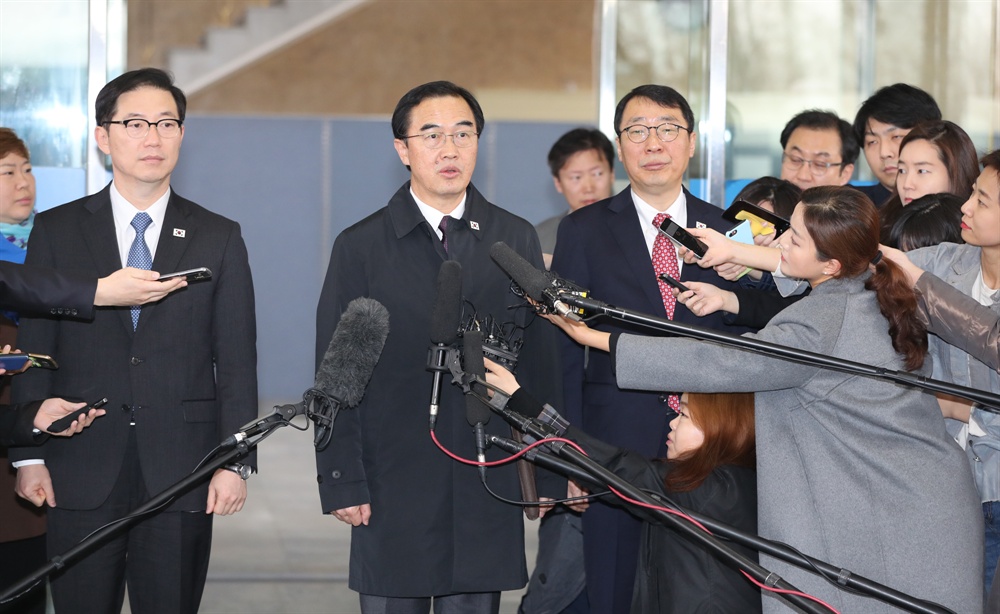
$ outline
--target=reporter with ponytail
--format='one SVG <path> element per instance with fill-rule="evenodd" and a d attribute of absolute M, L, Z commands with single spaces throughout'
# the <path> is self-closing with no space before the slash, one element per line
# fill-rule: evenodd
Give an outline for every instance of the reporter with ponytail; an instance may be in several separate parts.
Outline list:
<path fill-rule="evenodd" d="M 982 610 L 982 519 L 971 471 L 946 431 L 933 396 L 880 379 L 840 373 L 690 339 L 608 334 L 549 316 L 579 343 L 611 351 L 618 385 L 623 388 L 715 392 L 755 392 L 760 535 L 786 542 L 802 551 L 919 598 L 937 602 L 959 613 Z M 897 370 L 928 370 L 926 331 L 916 314 L 917 298 L 904 272 L 879 252 L 879 221 L 876 209 L 864 195 L 847 187 L 818 187 L 805 191 L 791 219 L 791 230 L 782 237 L 781 269 L 788 275 L 807 280 L 812 293 L 780 313 L 752 338 Z M 891 612 L 883 603 L 839 590 L 817 576 L 762 555 L 761 562 L 794 585 L 845 612 Z M 765 612 L 786 611 L 778 601 L 764 595 Z"/>

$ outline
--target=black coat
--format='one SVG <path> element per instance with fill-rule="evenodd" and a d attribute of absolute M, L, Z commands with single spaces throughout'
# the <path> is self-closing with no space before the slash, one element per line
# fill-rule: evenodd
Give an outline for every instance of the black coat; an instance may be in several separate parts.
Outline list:
<path fill-rule="evenodd" d="M 659 524 L 644 523 L 631 608 L 633 614 L 668 613 L 672 614 L 717 613 L 748 614 L 761 611 L 760 591 L 739 572 L 727 566 L 707 550 Z M 665 461 L 651 461 L 640 454 L 606 444 L 571 426 L 567 433 L 569 438 L 581 444 L 591 458 L 637 487 L 665 494 L 680 506 L 728 524 L 744 532 L 755 534 L 757 529 L 756 473 L 753 469 L 729 465 L 719 467 L 696 489 L 685 492 L 666 491 L 663 481 L 673 465 Z M 756 562 L 756 551 L 731 543 L 733 548 Z"/>
<path fill-rule="evenodd" d="M 472 185 L 468 189 L 463 221 L 448 224 L 448 256 L 412 198 L 407 183 L 394 195 L 387 206 L 342 232 L 335 242 L 317 312 L 317 365 L 320 360 L 349 301 L 362 295 L 380 301 L 390 313 L 390 332 L 360 407 L 338 413 L 330 446 L 317 455 L 318 479 L 323 513 L 370 502 L 372 511 L 370 525 L 353 528 L 349 587 L 361 593 L 395 597 L 412 597 L 518 589 L 527 582 L 521 508 L 495 500 L 484 490 L 476 469 L 451 460 L 433 444 L 428 432 L 428 409 L 432 376 L 425 369 L 430 338 L 430 322 L 439 268 L 446 257 L 462 263 L 463 296 L 481 316 L 491 315 L 501 322 L 516 318 L 522 325 L 533 318 L 523 309 L 512 311 L 507 307 L 522 302 L 509 292 L 510 281 L 489 257 L 490 246 L 500 240 L 542 269 L 538 239 L 531 224 L 489 203 Z M 555 348 L 555 328 L 538 318 L 526 330 L 517 373 L 551 394 L 558 394 L 558 370 Z M 474 440 L 460 389 L 445 380 L 435 434 L 445 448 L 465 458 L 475 458 Z M 521 499 L 513 465 L 487 469 L 489 487 L 508 499 Z M 487 432 L 510 435 L 510 428 L 495 416 L 487 425 Z M 488 460 L 502 456 L 490 450 Z"/>
<path fill-rule="evenodd" d="M 24 446 L 39 443 L 47 436 L 36 436 L 33 432 L 33 421 L 42 402 L 33 402 L 23 405 L 0 405 L 0 447 L 6 447 L 16 445 Z"/>
<path fill-rule="evenodd" d="M 93 276 L 69 272 L 59 272 L 45 268 L 0 261 L 0 308 L 11 309 L 21 312 L 44 313 L 89 318 L 93 316 L 97 278 Z"/>

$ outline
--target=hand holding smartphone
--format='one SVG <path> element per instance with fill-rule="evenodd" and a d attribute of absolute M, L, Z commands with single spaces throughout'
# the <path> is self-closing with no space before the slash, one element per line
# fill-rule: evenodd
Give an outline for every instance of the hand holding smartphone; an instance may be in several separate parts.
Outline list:
<path fill-rule="evenodd" d="M 673 243 L 679 247 L 683 247 L 689 250 L 699 259 L 703 257 L 707 253 L 708 247 L 707 245 L 692 235 L 685 229 L 680 226 L 670 218 L 666 218 L 661 224 L 659 228 L 660 232 L 664 233 Z"/>
<path fill-rule="evenodd" d="M 196 268 L 173 272 L 171 273 L 161 274 L 157 281 L 164 281 L 179 277 L 184 277 L 189 283 L 192 282 L 211 279 L 212 275 L 212 271 L 206 267 L 200 267 Z"/>
<path fill-rule="evenodd" d="M 71 426 L 73 422 L 87 415 L 93 409 L 98 409 L 104 406 L 109 400 L 105 397 L 100 400 L 71 413 L 64 417 L 57 420 L 50 424 L 47 430 L 50 433 L 61 433 Z"/>
<path fill-rule="evenodd" d="M 660 280 L 666 283 L 670 286 L 677 289 L 681 292 L 687 292 L 691 289 L 682 283 L 676 279 L 665 273 L 658 275 L 658 277 Z"/>
<path fill-rule="evenodd" d="M 8 372 L 19 372 L 30 366 L 33 367 L 53 369 L 59 368 L 57 362 L 49 356 L 37 354 L 30 354 L 17 353 L 13 354 L 0 354 L 0 368 L 4 369 Z"/>

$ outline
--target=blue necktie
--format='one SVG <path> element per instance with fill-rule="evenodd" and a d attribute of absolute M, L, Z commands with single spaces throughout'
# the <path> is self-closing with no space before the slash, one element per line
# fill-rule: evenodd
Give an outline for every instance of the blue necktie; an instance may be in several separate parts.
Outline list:
<path fill-rule="evenodd" d="M 131 223 L 136 232 L 136 236 L 130 248 L 126 264 L 127 266 L 142 269 L 150 270 L 152 267 L 152 257 L 144 238 L 144 234 L 146 230 L 152 222 L 151 218 L 146 212 L 141 212 L 136 214 Z M 131 308 L 131 314 L 133 325 L 133 331 L 137 328 L 141 307 L 135 306 Z"/>

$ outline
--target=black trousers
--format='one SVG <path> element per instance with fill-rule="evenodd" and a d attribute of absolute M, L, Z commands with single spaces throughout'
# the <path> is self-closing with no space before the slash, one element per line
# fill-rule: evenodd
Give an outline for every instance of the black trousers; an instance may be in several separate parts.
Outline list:
<path fill-rule="evenodd" d="M 500 604 L 500 592 L 489 592 L 485 593 L 464 593 L 423 598 L 409 598 L 387 597 L 360 594 L 360 606 L 363 614 L 428 614 L 433 606 L 433 614 L 498 614 Z"/>
<path fill-rule="evenodd" d="M 164 512 L 149 516 L 124 533 L 52 577 L 51 586 L 55 610 L 61 614 L 119 614 L 127 585 L 131 610 L 137 614 L 195 614 L 198 610 L 204 587 L 211 547 L 212 517 L 203 512 Z M 150 498 L 143 481 L 133 431 L 119 477 L 109 497 L 99 508 L 92 510 L 70 510 L 57 507 L 48 511 L 48 557 L 63 553 L 93 531 L 114 520 L 123 517 Z"/>

